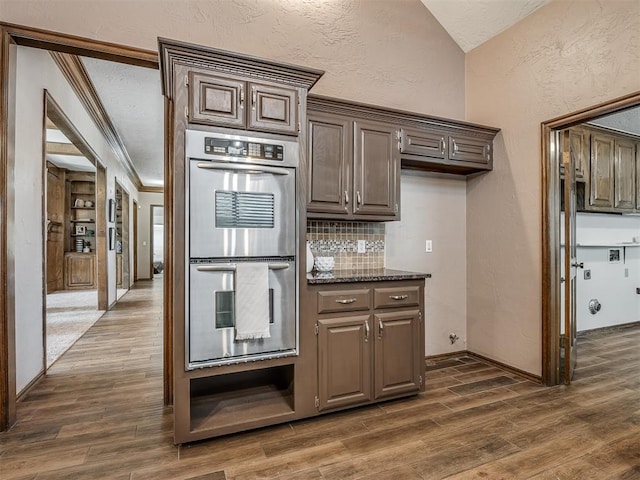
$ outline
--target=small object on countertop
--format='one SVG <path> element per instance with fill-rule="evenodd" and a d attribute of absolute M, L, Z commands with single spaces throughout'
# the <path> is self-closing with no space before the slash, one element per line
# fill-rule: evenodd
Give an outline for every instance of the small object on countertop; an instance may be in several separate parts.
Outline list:
<path fill-rule="evenodd" d="M 333 270 L 335 262 L 333 256 L 319 256 L 315 258 L 315 269 L 320 272 L 329 272 Z"/>
<path fill-rule="evenodd" d="M 307 240 L 306 245 L 306 273 L 310 273 L 313 269 L 314 263 L 314 257 L 310 247 L 310 244 Z"/>

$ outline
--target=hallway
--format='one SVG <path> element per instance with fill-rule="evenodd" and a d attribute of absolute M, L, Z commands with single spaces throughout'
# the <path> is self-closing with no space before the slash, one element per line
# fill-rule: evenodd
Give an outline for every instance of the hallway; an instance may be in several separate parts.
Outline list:
<path fill-rule="evenodd" d="M 420 396 L 179 447 L 172 445 L 172 410 L 162 406 L 162 348 L 161 325 L 162 281 L 139 281 L 112 310 L 106 313 L 49 371 L 18 405 L 18 424 L 8 433 L 0 434 L 0 462 L 3 479 L 172 479 L 209 480 L 273 478 L 284 479 L 471 479 L 589 479 L 640 478 L 640 326 L 580 337 L 580 366 L 574 386 L 546 388 L 467 356 L 428 365 L 427 392 Z"/>

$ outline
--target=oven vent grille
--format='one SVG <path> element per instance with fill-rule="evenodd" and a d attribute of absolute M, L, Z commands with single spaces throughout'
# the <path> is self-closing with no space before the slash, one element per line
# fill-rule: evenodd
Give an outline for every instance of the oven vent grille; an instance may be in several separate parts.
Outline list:
<path fill-rule="evenodd" d="M 215 191 L 215 222 L 217 228 L 274 228 L 274 194 L 230 191 Z"/>

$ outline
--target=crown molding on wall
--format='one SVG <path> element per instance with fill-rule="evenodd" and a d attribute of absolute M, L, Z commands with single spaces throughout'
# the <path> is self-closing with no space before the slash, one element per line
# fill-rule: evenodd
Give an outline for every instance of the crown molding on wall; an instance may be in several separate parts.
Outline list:
<path fill-rule="evenodd" d="M 50 54 L 69 83 L 86 110 L 92 118 L 116 156 L 122 167 L 136 188 L 140 191 L 143 186 L 122 139 L 106 111 L 90 78 L 83 64 L 78 56 L 65 53 L 51 51 Z"/>
<path fill-rule="evenodd" d="M 154 193 L 164 193 L 164 187 L 160 186 L 143 186 L 137 190 L 139 190 L 139 192 Z"/>

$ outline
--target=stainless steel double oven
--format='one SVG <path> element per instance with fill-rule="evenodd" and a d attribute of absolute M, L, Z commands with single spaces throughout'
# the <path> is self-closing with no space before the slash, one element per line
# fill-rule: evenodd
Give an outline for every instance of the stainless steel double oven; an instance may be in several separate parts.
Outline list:
<path fill-rule="evenodd" d="M 187 198 L 185 215 L 186 243 L 188 250 L 186 292 L 186 368 L 190 369 L 296 355 L 298 350 L 297 253 L 296 175 L 299 159 L 298 142 L 286 141 L 192 130 L 187 130 L 185 139 L 187 160 L 186 183 Z M 235 272 L 241 261 L 268 265 L 269 331 L 268 339 L 236 340 L 236 283 L 243 280 Z"/>

